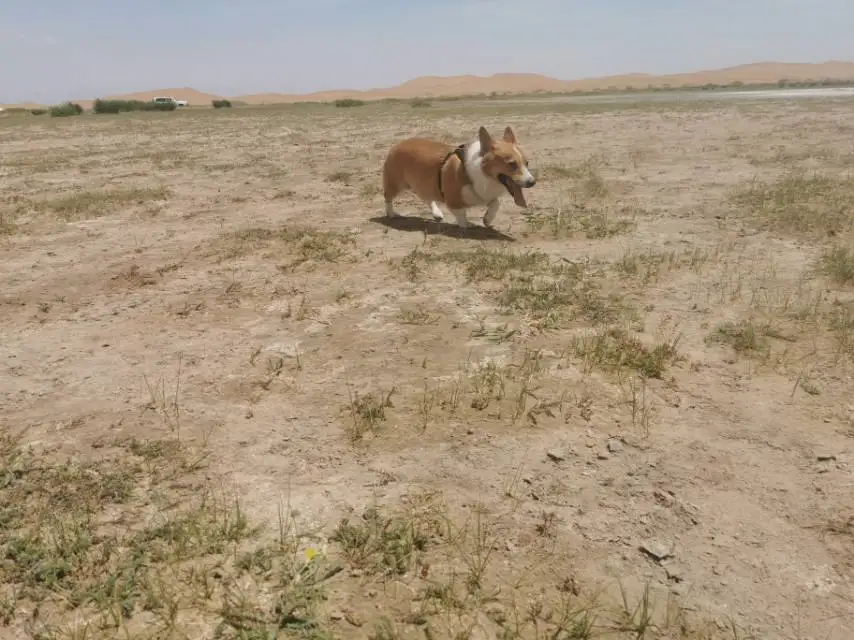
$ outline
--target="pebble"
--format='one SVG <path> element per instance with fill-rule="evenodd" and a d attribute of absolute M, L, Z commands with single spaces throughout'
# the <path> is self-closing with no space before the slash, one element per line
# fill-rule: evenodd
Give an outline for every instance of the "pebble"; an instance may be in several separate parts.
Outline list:
<path fill-rule="evenodd" d="M 820 462 L 836 461 L 836 456 L 832 454 L 819 454 L 816 459 Z"/>
<path fill-rule="evenodd" d="M 623 443 L 616 439 L 610 439 L 607 445 L 608 451 L 612 453 L 619 453 L 623 451 L 624 447 Z"/>
<path fill-rule="evenodd" d="M 565 456 L 562 452 L 555 450 L 549 450 L 546 455 L 551 460 L 555 462 L 559 462 L 565 460 Z"/>
<path fill-rule="evenodd" d="M 667 558 L 672 557 L 673 553 L 673 544 L 666 544 L 656 541 L 648 541 L 640 545 L 640 549 L 645 553 L 657 561 L 661 561 Z"/>

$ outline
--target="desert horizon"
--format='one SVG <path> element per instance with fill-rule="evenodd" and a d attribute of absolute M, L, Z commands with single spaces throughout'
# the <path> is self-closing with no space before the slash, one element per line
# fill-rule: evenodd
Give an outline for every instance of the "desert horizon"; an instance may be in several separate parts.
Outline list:
<path fill-rule="evenodd" d="M 209 104 L 212 100 L 225 99 L 250 105 L 280 104 L 302 102 L 320 102 L 351 98 L 367 101 L 424 98 L 450 98 L 459 96 L 493 94 L 505 95 L 591 91 L 663 88 L 693 88 L 711 84 L 728 85 L 739 83 L 746 85 L 767 84 L 785 80 L 792 82 L 843 81 L 854 80 L 854 61 L 831 60 L 819 63 L 783 62 L 768 61 L 748 63 L 729 67 L 672 74 L 655 74 L 640 72 L 571 79 L 561 79 L 537 73 L 497 73 L 487 76 L 467 74 L 447 76 L 429 75 L 419 76 L 393 86 L 362 89 L 344 88 L 302 93 L 264 92 L 232 96 L 206 92 L 190 87 L 152 89 L 126 93 L 68 99 L 88 109 L 96 98 L 126 100 L 148 100 L 157 95 L 169 95 L 193 105 Z M 4 108 L 40 108 L 48 105 L 42 103 L 26 101 L 12 104 L 0 104 Z"/>

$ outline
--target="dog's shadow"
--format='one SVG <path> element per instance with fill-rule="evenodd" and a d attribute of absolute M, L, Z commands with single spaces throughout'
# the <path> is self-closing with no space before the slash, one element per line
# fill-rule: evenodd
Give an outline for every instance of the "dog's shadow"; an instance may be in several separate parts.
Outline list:
<path fill-rule="evenodd" d="M 414 216 L 399 216 L 395 217 L 383 216 L 377 216 L 370 219 L 370 221 L 383 225 L 388 228 L 408 232 L 419 232 L 429 235 L 441 235 L 449 237 L 479 240 L 495 240 L 516 242 L 516 239 L 501 232 L 496 229 L 477 225 L 473 225 L 465 228 L 447 222 Z"/>

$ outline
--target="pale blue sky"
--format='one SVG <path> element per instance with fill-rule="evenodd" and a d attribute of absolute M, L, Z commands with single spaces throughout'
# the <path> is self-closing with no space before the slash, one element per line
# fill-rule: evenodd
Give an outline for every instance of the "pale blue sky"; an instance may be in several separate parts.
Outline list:
<path fill-rule="evenodd" d="M 150 89 L 185 86 L 226 95 L 272 91 L 301 92 L 334 88 L 367 88 L 389 86 L 419 75 L 491 74 L 497 72 L 535 72 L 567 79 L 631 72 L 672 73 L 761 61 L 819 62 L 830 59 L 854 60 L 854 0 L 495 0 L 242 0 L 0 0 L 0 103 L 24 101 L 49 102 Z"/>

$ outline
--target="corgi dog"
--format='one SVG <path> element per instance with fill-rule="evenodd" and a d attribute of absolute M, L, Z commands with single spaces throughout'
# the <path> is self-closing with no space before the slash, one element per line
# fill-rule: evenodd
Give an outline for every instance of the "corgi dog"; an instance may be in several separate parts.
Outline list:
<path fill-rule="evenodd" d="M 430 139 L 415 137 L 398 142 L 390 150 L 384 162 L 382 179 L 386 216 L 398 217 L 393 205 L 395 197 L 409 189 L 429 205 L 433 218 L 438 221 L 445 220 L 439 204 L 444 204 L 455 218 L 458 226 L 465 228 L 469 226 L 467 211 L 470 207 L 486 206 L 483 222 L 485 227 L 492 228 L 499 209 L 499 198 L 505 191 L 510 193 L 518 207 L 526 208 L 527 204 L 522 189 L 534 187 L 536 180 L 529 169 L 529 159 L 519 145 L 512 129 L 508 126 L 500 140 L 494 139 L 482 125 L 475 141 L 456 147 Z"/>

